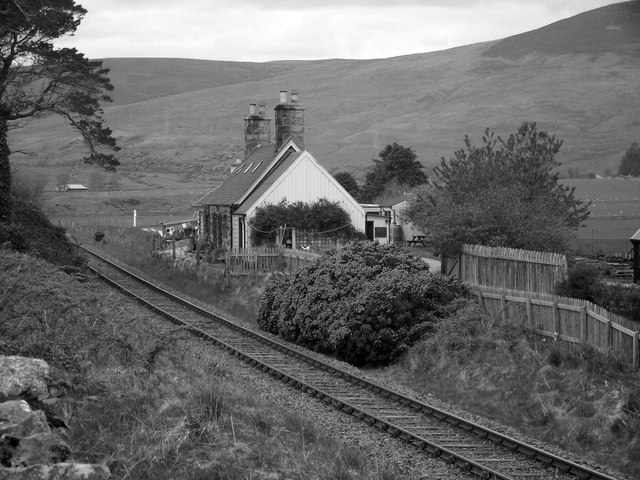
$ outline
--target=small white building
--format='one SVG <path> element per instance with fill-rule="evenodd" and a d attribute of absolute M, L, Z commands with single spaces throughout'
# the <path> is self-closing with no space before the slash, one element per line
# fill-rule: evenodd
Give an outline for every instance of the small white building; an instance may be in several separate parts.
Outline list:
<path fill-rule="evenodd" d="M 58 189 L 61 191 L 88 191 L 88 189 L 86 186 L 79 184 L 67 184 L 62 186 Z"/>

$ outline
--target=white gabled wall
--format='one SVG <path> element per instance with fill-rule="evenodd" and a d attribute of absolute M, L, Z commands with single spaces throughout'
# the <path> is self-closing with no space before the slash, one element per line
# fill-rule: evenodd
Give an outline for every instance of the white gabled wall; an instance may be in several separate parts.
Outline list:
<path fill-rule="evenodd" d="M 349 215 L 355 228 L 360 231 L 365 232 L 365 212 L 356 201 L 323 167 L 318 164 L 310 153 L 304 151 L 300 156 L 274 183 L 247 212 L 247 221 L 253 217 L 257 208 L 272 204 L 276 204 L 285 199 L 291 203 L 300 201 L 307 203 L 312 203 L 322 198 L 339 203 Z"/>

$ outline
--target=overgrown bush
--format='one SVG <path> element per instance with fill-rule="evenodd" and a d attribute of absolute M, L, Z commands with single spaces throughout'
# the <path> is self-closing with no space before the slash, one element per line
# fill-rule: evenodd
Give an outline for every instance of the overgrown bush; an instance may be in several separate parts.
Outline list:
<path fill-rule="evenodd" d="M 356 242 L 340 250 L 330 250 L 314 263 L 292 274 L 275 276 L 266 287 L 258 313 L 257 324 L 265 330 L 317 351 L 330 354 L 356 365 L 389 363 L 403 353 L 440 319 L 447 317 L 458 309 L 461 302 L 455 301 L 468 295 L 468 287 L 457 279 L 430 273 L 428 265 L 394 245 L 380 245 L 368 242 Z"/>
<path fill-rule="evenodd" d="M 636 286 L 622 287 L 615 285 L 607 285 L 604 289 L 603 295 L 598 299 L 597 303 L 610 311 L 634 321 L 640 322 L 640 288 Z"/>
<path fill-rule="evenodd" d="M 566 297 L 587 300 L 595 303 L 602 294 L 604 289 L 599 270 L 597 268 L 587 265 L 579 265 L 570 269 L 566 279 L 558 283 L 555 290 L 555 294 Z"/>
<path fill-rule="evenodd" d="M 640 321 L 640 288 L 632 286 L 626 287 L 615 285 L 606 284 L 597 268 L 586 265 L 579 265 L 569 270 L 567 278 L 556 286 L 555 293 L 562 296 L 587 300 L 600 306 L 614 313 L 635 321 Z"/>

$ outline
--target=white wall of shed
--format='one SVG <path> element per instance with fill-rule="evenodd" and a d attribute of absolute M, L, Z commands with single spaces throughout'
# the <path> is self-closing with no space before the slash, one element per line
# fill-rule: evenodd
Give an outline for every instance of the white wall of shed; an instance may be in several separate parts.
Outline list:
<path fill-rule="evenodd" d="M 279 204 L 284 198 L 290 203 L 298 202 L 313 203 L 324 197 L 331 202 L 337 202 L 348 213 L 355 228 L 360 231 L 365 232 L 365 213 L 359 205 L 329 173 L 317 163 L 308 152 L 304 152 L 296 161 L 262 196 L 247 212 L 247 223 L 255 214 L 256 209 L 271 204 Z"/>

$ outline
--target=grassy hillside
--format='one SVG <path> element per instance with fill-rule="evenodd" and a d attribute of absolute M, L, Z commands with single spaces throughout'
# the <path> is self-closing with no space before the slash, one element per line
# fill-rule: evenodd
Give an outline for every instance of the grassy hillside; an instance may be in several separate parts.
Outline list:
<path fill-rule="evenodd" d="M 461 146 L 465 133 L 477 140 L 488 126 L 501 134 L 512 133 L 523 120 L 532 121 L 565 140 L 559 159 L 565 167 L 579 168 L 582 173 L 615 171 L 621 156 L 631 142 L 638 140 L 640 101 L 640 2 L 627 2 L 594 10 L 531 32 L 501 40 L 431 53 L 376 60 L 338 60 L 255 63 L 197 61 L 182 59 L 106 59 L 115 88 L 114 103 L 105 107 L 105 116 L 119 141 L 123 189 L 162 188 L 198 183 L 214 186 L 243 151 L 243 130 L 249 102 L 265 102 L 270 112 L 278 102 L 280 89 L 298 89 L 305 112 L 305 141 L 307 149 L 329 170 L 346 169 L 360 177 L 385 145 L 394 142 L 413 147 L 426 167 L 432 166 Z M 86 181 L 91 169 L 80 165 L 82 141 L 58 119 L 43 119 L 11 132 L 14 165 L 31 173 L 45 172 L 52 184 L 58 171 L 72 171 L 76 181 Z"/>

